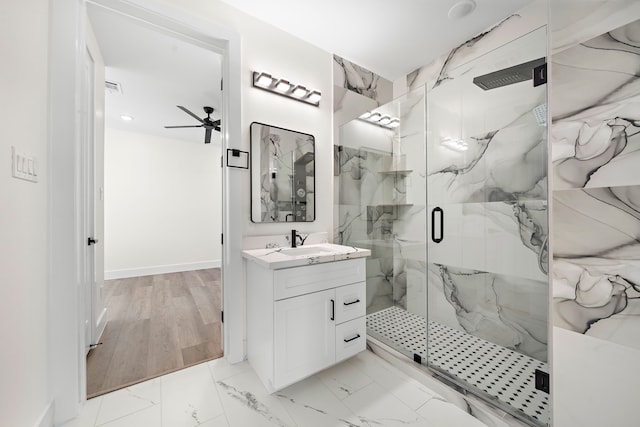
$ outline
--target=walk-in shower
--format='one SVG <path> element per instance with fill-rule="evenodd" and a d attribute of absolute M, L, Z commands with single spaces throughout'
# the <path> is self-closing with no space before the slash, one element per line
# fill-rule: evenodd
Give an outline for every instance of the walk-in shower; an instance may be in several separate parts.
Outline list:
<path fill-rule="evenodd" d="M 534 86 L 532 79 L 517 77 L 513 83 L 484 90 L 473 79 L 526 63 L 535 68 L 546 55 L 546 28 L 541 28 L 450 71 L 445 76 L 373 111 L 382 117 L 399 118 L 399 126 L 389 127 L 358 118 L 342 126 L 336 152 L 338 243 L 369 248 L 373 255 L 367 259 L 367 333 L 459 386 L 483 398 L 532 425 L 549 425 L 547 348 L 547 303 L 548 299 L 547 214 L 546 84 Z"/>

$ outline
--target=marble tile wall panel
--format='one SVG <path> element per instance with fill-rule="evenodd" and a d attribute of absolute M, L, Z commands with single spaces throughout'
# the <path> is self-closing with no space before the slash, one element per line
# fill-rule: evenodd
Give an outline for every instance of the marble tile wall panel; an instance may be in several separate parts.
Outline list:
<path fill-rule="evenodd" d="M 378 105 L 386 104 L 393 99 L 393 83 L 390 81 L 355 63 L 334 54 L 333 57 L 334 71 L 334 85 L 340 87 L 344 88 L 359 95 L 375 100 Z"/>
<path fill-rule="evenodd" d="M 618 20 L 628 20 L 635 13 L 636 20 L 588 39 L 583 31 L 578 31 L 572 40 L 569 31 L 560 31 L 552 59 L 552 116 L 551 139 L 554 181 L 553 242 L 553 308 L 555 325 L 568 330 L 640 349 L 640 343 L 637 339 L 640 329 L 640 205 L 640 91 L 640 8 L 631 9 L 623 1 L 620 8 L 628 12 Z"/>
<path fill-rule="evenodd" d="M 439 243 L 434 243 L 429 237 L 428 246 L 430 262 L 515 276 L 542 281 L 547 280 L 548 258 L 547 200 L 529 200 L 516 202 L 470 203 L 439 205 L 445 214 L 443 240 Z M 431 237 L 431 213 L 433 206 L 428 206 L 429 218 L 427 235 Z"/>
<path fill-rule="evenodd" d="M 425 65 L 406 75 L 407 87 L 410 90 L 426 85 L 429 89 L 439 86 L 442 82 L 449 80 L 451 71 L 464 64 L 482 56 L 505 44 L 517 39 L 530 32 L 547 24 L 547 0 L 538 0 L 532 2 L 527 6 L 477 35 L 448 52 L 440 56 L 430 63 Z"/>
<path fill-rule="evenodd" d="M 437 305 L 442 317 L 434 320 L 453 328 L 463 330 L 470 334 L 542 361 L 547 361 L 547 314 L 548 286 L 546 282 L 476 270 L 465 269 L 441 264 L 429 263 L 429 298 L 435 301 L 429 301 L 429 307 Z"/>

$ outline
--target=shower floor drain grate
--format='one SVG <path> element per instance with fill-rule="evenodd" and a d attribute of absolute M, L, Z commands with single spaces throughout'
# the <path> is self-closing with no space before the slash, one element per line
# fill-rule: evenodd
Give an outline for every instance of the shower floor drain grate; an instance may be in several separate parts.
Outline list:
<path fill-rule="evenodd" d="M 545 425 L 549 423 L 549 408 L 548 395 L 535 389 L 535 369 L 548 372 L 547 364 L 517 352 L 492 343 L 459 330 L 431 321 L 429 322 L 430 342 L 428 357 L 431 364 L 495 398 Z M 418 354 L 425 360 L 427 353 L 425 338 L 426 319 L 398 307 L 391 307 L 386 309 L 367 315 L 367 331 L 374 337 L 393 342 L 396 346 L 411 354 Z"/>

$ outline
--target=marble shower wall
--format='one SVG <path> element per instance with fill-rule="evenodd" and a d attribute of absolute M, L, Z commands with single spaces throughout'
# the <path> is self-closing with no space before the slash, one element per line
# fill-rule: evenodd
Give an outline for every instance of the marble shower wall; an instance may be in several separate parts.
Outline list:
<path fill-rule="evenodd" d="M 425 85 L 427 89 L 427 198 L 428 226 L 427 235 L 431 237 L 431 211 L 438 206 L 444 211 L 443 241 L 439 243 L 428 241 L 428 318 L 543 361 L 547 361 L 548 266 L 546 86 L 533 87 L 532 80 L 484 91 L 472 83 L 475 77 L 546 56 L 546 2 L 535 2 L 526 9 L 508 18 L 428 65 L 407 76 L 407 87 Z M 464 141 L 463 149 L 451 148 L 447 141 Z"/>
<path fill-rule="evenodd" d="M 574 38 L 560 36 L 554 40 L 554 52 L 552 56 L 552 121 L 551 134 L 554 183 L 553 242 L 553 297 L 554 325 L 571 331 L 640 349 L 640 166 L 640 13 L 636 10 L 635 21 L 620 26 L 601 29 L 600 35 L 586 39 L 585 31 L 573 31 Z M 623 20 L 634 16 L 628 14 Z"/>
<path fill-rule="evenodd" d="M 367 313 L 373 312 L 395 305 L 405 308 L 412 304 L 407 301 L 407 288 L 418 283 L 426 284 L 425 243 L 425 208 L 424 95 L 422 90 L 386 105 L 377 110 L 401 119 L 401 126 L 393 130 L 385 128 L 360 120 L 355 120 L 343 126 L 340 131 L 340 145 L 336 147 L 337 181 L 336 186 L 337 226 L 335 240 L 343 244 L 369 248 L 373 253 L 367 260 Z M 426 305 L 426 295 L 420 302 L 423 312 Z"/>

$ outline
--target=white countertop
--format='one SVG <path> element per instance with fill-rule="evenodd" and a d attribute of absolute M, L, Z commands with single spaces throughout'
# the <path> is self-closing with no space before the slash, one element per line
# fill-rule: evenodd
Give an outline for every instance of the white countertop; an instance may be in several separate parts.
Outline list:
<path fill-rule="evenodd" d="M 280 248 L 260 249 L 242 250 L 242 256 L 246 259 L 255 262 L 264 267 L 271 269 L 279 269 L 321 263 L 331 262 L 364 257 L 371 256 L 371 250 L 347 246 L 325 243 L 322 244 L 316 244 L 300 246 L 296 248 Z M 297 249 L 302 254 L 294 254 Z"/>

